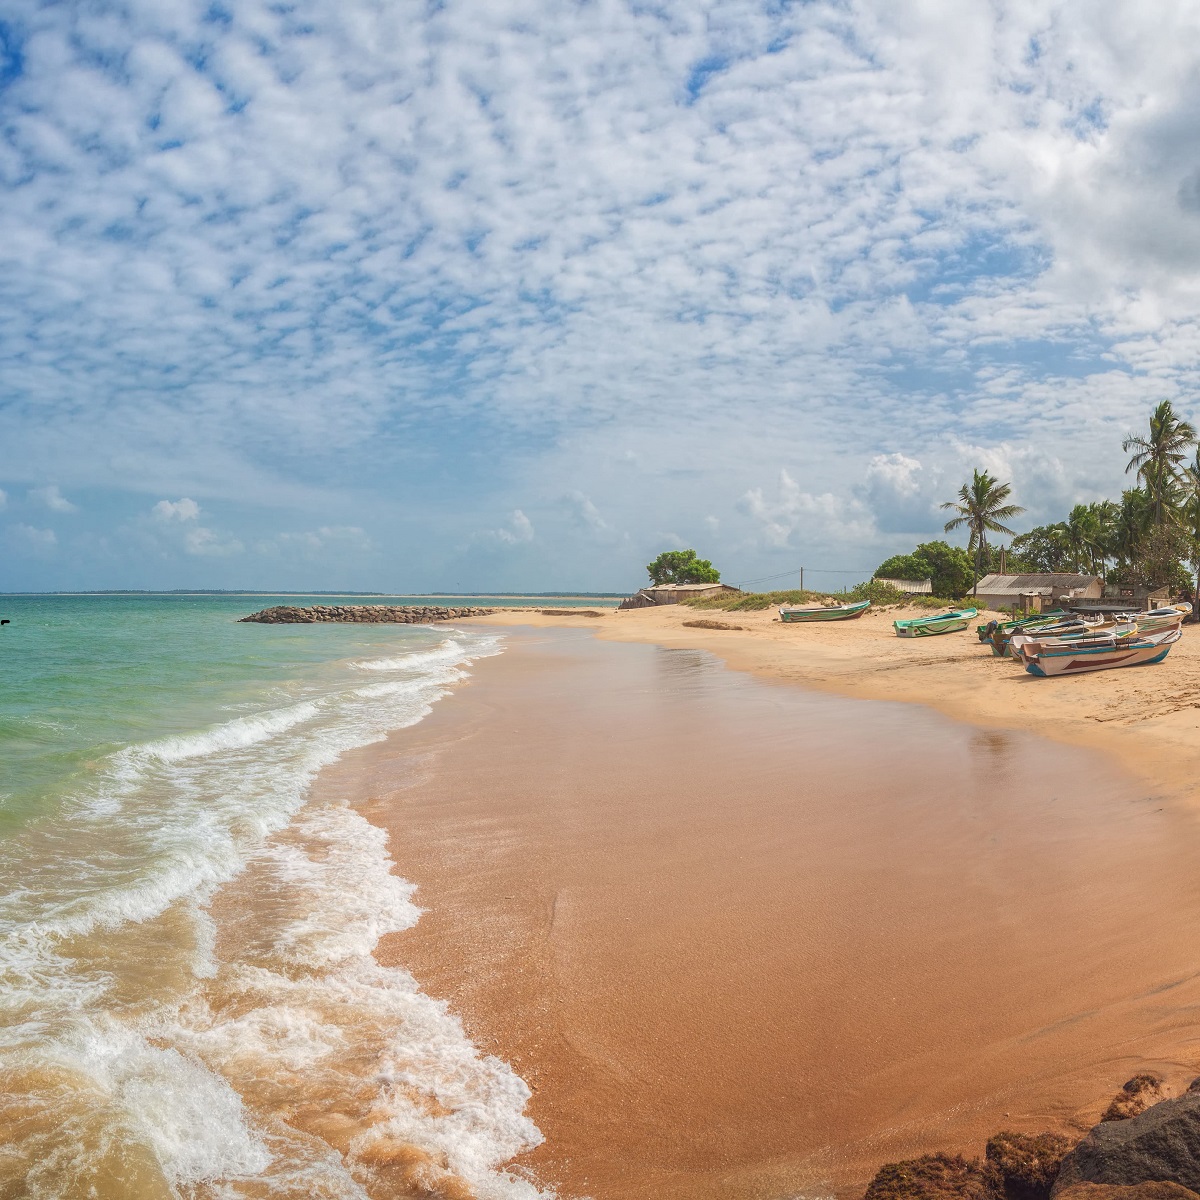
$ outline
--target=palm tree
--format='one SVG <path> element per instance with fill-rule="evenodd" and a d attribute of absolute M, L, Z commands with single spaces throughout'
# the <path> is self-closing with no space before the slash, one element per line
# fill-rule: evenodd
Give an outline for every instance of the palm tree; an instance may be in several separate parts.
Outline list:
<path fill-rule="evenodd" d="M 1161 525 L 1181 498 L 1178 494 L 1180 482 L 1180 465 L 1187 456 L 1188 449 L 1196 444 L 1197 434 L 1193 425 L 1177 416 L 1170 401 L 1160 401 L 1150 418 L 1149 437 L 1131 434 L 1121 444 L 1124 451 L 1133 451 L 1125 472 L 1136 471 L 1136 478 L 1143 484 L 1153 503 L 1154 525 Z"/>
<path fill-rule="evenodd" d="M 1190 550 L 1189 559 L 1196 576 L 1196 590 L 1193 597 L 1194 601 L 1193 620 L 1200 620 L 1200 446 L 1197 446 L 1193 462 L 1184 471 L 1183 480 L 1188 492 L 1188 498 L 1183 509 L 1184 527 L 1188 533 Z"/>
<path fill-rule="evenodd" d="M 1152 515 L 1152 504 L 1146 492 L 1139 488 L 1124 490 L 1110 528 L 1106 548 L 1109 556 L 1118 561 L 1118 577 L 1129 570 L 1138 557 L 1138 548 L 1149 526 Z"/>
<path fill-rule="evenodd" d="M 1012 535 L 1013 531 L 1002 523 L 1025 511 L 1023 507 L 1006 503 L 1012 491 L 1011 484 L 1001 484 L 986 472 L 974 469 L 972 482 L 960 488 L 958 500 L 943 503 L 940 508 L 953 510 L 959 514 L 945 524 L 945 531 L 950 532 L 963 526 L 970 530 L 968 549 L 975 554 L 974 587 L 972 592 L 977 592 L 981 558 L 987 547 L 987 535 L 989 531 Z"/>

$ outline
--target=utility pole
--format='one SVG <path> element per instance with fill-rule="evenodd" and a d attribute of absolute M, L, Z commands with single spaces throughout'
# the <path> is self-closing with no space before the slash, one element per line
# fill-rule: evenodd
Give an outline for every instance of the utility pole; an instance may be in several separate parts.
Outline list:
<path fill-rule="evenodd" d="M 804 569 L 802 565 L 800 571 L 800 588 L 801 594 L 804 590 Z"/>

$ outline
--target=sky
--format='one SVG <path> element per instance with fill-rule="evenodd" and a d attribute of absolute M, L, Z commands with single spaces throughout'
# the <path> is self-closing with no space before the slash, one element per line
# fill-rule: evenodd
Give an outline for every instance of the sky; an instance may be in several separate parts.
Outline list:
<path fill-rule="evenodd" d="M 421 0 L 0 1 L 0 590 L 184 587 L 409 591 L 633 590 L 659 550 L 693 546 L 737 583 L 795 571 L 830 589 L 866 578 L 884 557 L 940 534 L 946 501 L 978 466 L 1013 484 L 1022 530 L 1126 486 L 1121 442 L 1163 397 L 1194 418 L 1200 334 L 1200 3 L 1093 0 L 811 0 Z"/>

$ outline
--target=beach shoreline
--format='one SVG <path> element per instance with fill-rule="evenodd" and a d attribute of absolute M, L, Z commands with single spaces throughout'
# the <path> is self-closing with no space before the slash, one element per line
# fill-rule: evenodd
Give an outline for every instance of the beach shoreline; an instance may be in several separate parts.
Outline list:
<path fill-rule="evenodd" d="M 607 613 L 598 617 L 564 617 L 507 609 L 468 624 L 536 628 L 588 627 L 602 640 L 705 650 L 736 671 L 848 697 L 916 704 L 977 727 L 1029 731 L 1054 741 L 1102 752 L 1165 793 L 1195 801 L 1200 792 L 1200 627 L 1184 625 L 1184 635 L 1164 662 L 1142 669 L 1111 670 L 1067 678 L 1035 679 L 1008 659 L 997 659 L 975 638 L 975 625 L 1002 614 L 983 611 L 965 632 L 913 640 L 894 637 L 892 620 L 928 614 L 928 610 L 906 607 L 874 610 L 855 620 L 814 624 L 783 624 L 774 608 L 750 612 L 697 609 L 683 604 Z M 706 619 L 740 628 L 717 630 L 684 624 Z"/>
<path fill-rule="evenodd" d="M 880 1162 L 940 1148 L 974 1155 L 997 1128 L 1084 1130 L 1122 1080 L 1142 1069 L 1157 1070 L 1179 1089 L 1196 1073 L 1197 1045 L 1187 1012 L 1200 1002 L 1189 933 L 1200 913 L 1188 849 L 1200 844 L 1191 805 L 1145 793 L 1140 782 L 1105 758 L 1000 729 L 983 703 L 971 710 L 981 734 L 923 715 L 887 646 L 856 681 L 853 649 L 884 629 L 854 622 L 803 672 L 794 651 L 833 629 L 771 631 L 769 614 L 714 614 L 764 632 L 692 630 L 681 621 L 714 615 L 686 609 L 582 619 L 507 612 L 469 623 L 513 626 L 507 653 L 477 665 L 453 699 L 420 723 L 325 770 L 317 794 L 347 796 L 390 835 L 392 857 L 426 913 L 412 930 L 383 939 L 376 957 L 411 971 L 424 991 L 449 1003 L 477 1047 L 506 1061 L 534 1088 L 529 1111 L 547 1141 L 518 1164 L 568 1198 L 857 1196 Z M 789 783 L 796 761 L 787 713 L 855 713 L 853 687 L 902 704 L 869 710 L 908 729 L 910 774 L 926 766 L 923 748 L 956 737 L 976 770 L 1000 766 L 1019 789 L 995 809 L 962 804 L 973 774 L 936 789 L 896 826 L 890 806 L 867 801 L 888 792 L 889 775 L 821 775 L 817 806 L 798 824 Z M 934 682 L 971 656 L 1011 679 L 1017 671 L 962 635 L 957 650 L 901 643 Z M 857 1034 L 822 1002 L 794 1000 L 820 991 L 864 1005 Z M 738 954 L 738 985 L 681 946 Z M 696 810 L 675 780 L 699 768 L 705 802 Z M 869 760 L 834 722 L 825 732 L 843 757 Z M 902 1047 L 883 1065 L 855 1061 L 865 1044 Z M 791 876 L 793 858 L 808 864 L 797 878 L 824 882 L 805 898 Z M 913 963 L 921 967 L 890 1003 L 874 1007 Z M 925 863 L 912 879 L 890 880 L 893 861 Z M 645 698 L 667 686 L 671 703 L 643 713 Z M 787 910 L 798 941 L 777 936 L 778 914 Z M 876 947 L 847 966 L 844 944 Z M 751 801 L 738 790 L 751 772 L 758 781 Z M 862 877 L 848 893 L 839 862 Z M 761 677 L 808 686 L 764 689 Z M 953 909 L 956 921 L 943 929 L 935 913 Z M 919 915 L 892 928 L 891 910 Z M 960 705 L 942 692 L 928 708 Z M 784 1032 L 764 1046 L 761 1028 Z M 807 930 L 809 909 L 825 915 Z"/>

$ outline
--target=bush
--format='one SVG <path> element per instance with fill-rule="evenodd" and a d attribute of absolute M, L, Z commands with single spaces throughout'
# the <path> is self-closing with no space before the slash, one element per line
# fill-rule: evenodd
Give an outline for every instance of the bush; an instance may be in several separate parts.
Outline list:
<path fill-rule="evenodd" d="M 856 585 L 850 592 L 851 597 L 856 600 L 866 599 L 871 601 L 873 605 L 882 606 L 899 604 L 905 602 L 905 594 L 890 584 L 874 579 Z"/>

